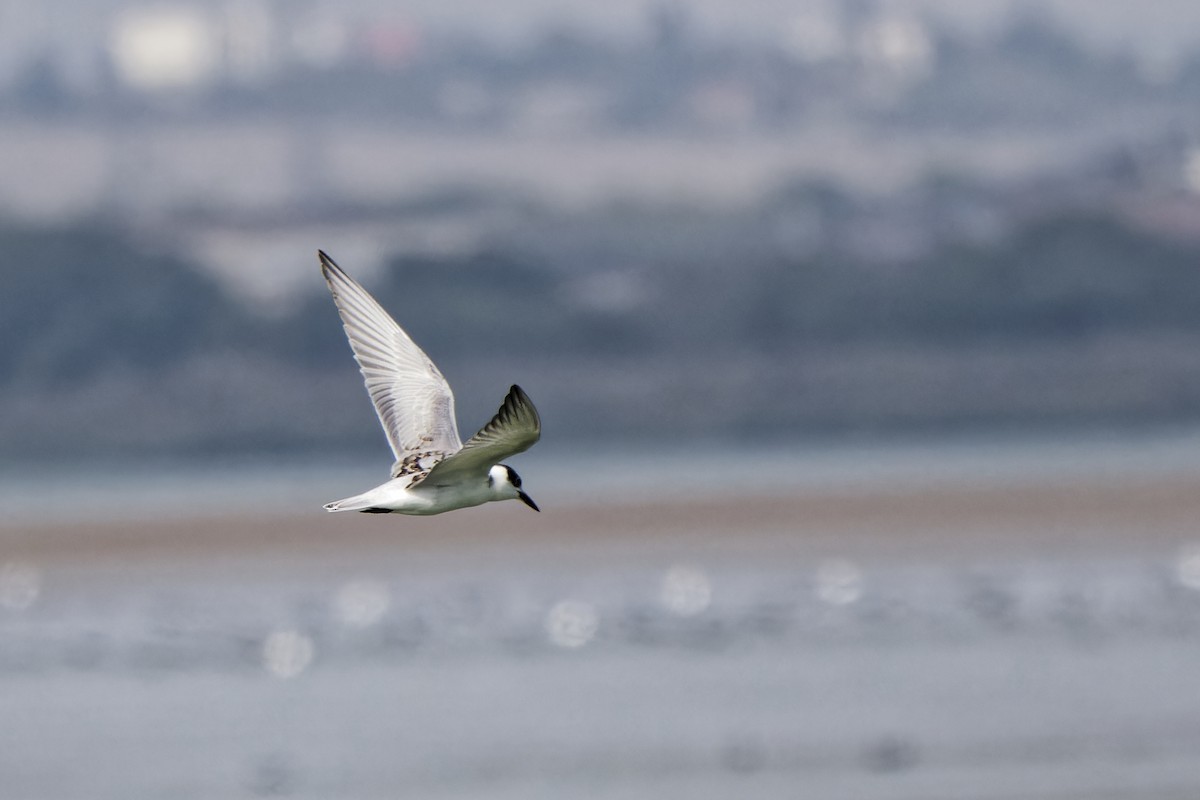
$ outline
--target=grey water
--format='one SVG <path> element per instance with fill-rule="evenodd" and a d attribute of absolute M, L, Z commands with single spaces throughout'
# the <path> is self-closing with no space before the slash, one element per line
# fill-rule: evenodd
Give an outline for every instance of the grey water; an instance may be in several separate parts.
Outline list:
<path fill-rule="evenodd" d="M 1200 548 L 1061 554 L 1020 552 L 997 558 L 857 562 L 849 557 L 782 561 L 749 546 L 739 559 L 571 559 L 537 558 L 527 547 L 500 558 L 461 559 L 436 568 L 398 552 L 386 558 L 324 563 L 307 556 L 76 567 L 70 574 L 0 556 L 0 796 L 27 798 L 562 798 L 852 797 L 857 798 L 1196 798 L 1200 790 Z M 590 458 L 529 454 L 521 470 L 539 495 L 585 502 L 726 489 L 785 492 L 797 486 L 848 490 L 971 482 L 987 484 L 1123 474 L 1148 479 L 1196 472 L 1195 438 L 1175 433 L 1147 438 L 748 451 L 741 479 L 681 479 L 703 452 L 612 453 Z M 122 520 L 136 499 L 146 515 L 168 508 L 282 508 L 361 477 L 315 466 L 284 471 L 109 475 L 88 492 L 121 500 L 91 513 Z M 618 537 L 588 546 L 600 554 L 622 548 Z"/>
<path fill-rule="evenodd" d="M 847 562 L 796 567 L 681 564 L 621 571 L 574 569 L 547 574 L 510 567 L 443 575 L 413 575 L 384 566 L 366 574 L 171 575 L 130 587 L 112 581 L 56 593 L 51 583 L 21 591 L 10 566 L 0 591 L 6 608 L 0 619 L 0 787 L 11 797 L 684 797 L 835 795 L 888 798 L 1194 797 L 1200 788 L 1200 564 L 1131 560 L 1089 564 L 1029 563 L 989 570 L 928 566 L 865 569 Z"/>

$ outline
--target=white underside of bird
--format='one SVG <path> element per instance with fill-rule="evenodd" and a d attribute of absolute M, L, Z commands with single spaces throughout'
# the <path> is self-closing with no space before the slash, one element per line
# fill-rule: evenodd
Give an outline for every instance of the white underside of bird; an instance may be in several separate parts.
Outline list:
<path fill-rule="evenodd" d="M 390 480 L 363 493 L 324 505 L 325 510 L 430 515 L 493 501 L 518 499 L 535 510 L 541 510 L 523 490 L 521 479 L 512 468 L 499 462 L 532 446 L 540 437 L 540 417 L 529 398 L 520 387 L 513 384 L 494 418 L 463 444 L 456 425 L 453 394 L 441 372 L 390 315 L 324 252 L 318 252 L 320 263 L 363 378 L 395 457 Z"/>

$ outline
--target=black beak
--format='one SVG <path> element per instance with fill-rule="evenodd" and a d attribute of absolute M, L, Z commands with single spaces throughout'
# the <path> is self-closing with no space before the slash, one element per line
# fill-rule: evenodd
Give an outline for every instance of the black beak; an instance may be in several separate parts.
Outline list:
<path fill-rule="evenodd" d="M 539 508 L 536 504 L 525 492 L 518 490 L 518 496 L 520 500 L 535 511 L 540 512 Z"/>

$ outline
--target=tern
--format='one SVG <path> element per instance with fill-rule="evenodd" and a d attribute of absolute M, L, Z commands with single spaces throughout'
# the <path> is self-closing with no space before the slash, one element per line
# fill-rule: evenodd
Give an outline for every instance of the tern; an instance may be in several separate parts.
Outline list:
<path fill-rule="evenodd" d="M 493 501 L 518 499 L 537 512 L 541 510 L 522 488 L 522 480 L 511 467 L 498 462 L 529 449 L 540 437 L 540 418 L 531 400 L 519 386 L 513 384 L 494 418 L 463 444 L 456 425 L 453 393 L 439 369 L 371 295 L 341 269 L 324 251 L 317 251 L 321 268 L 334 300 L 367 389 L 395 457 L 388 481 L 363 493 L 323 505 L 330 512 L 347 511 L 431 515 Z"/>

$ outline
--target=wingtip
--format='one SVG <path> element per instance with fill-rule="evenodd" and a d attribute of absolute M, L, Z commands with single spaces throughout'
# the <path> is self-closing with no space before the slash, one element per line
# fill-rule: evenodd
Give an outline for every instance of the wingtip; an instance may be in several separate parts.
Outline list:
<path fill-rule="evenodd" d="M 514 409 L 521 406 L 532 405 L 527 396 L 520 386 L 513 384 L 510 388 L 501 404 L 501 412 L 505 409 Z"/>
<path fill-rule="evenodd" d="M 318 249 L 317 253 L 319 262 L 324 275 L 328 278 L 331 272 L 339 274 L 345 274 L 336 263 L 325 251 Z"/>
<path fill-rule="evenodd" d="M 519 409 L 524 409 L 525 413 L 531 415 L 536 429 L 540 436 L 541 425 L 540 416 L 533 402 L 520 386 L 516 384 L 512 384 L 500 411 L 507 409 L 520 414 Z"/>
<path fill-rule="evenodd" d="M 521 402 L 532 406 L 532 402 L 526 392 L 517 384 L 511 384 L 509 392 L 509 396 L 510 396 Z"/>

